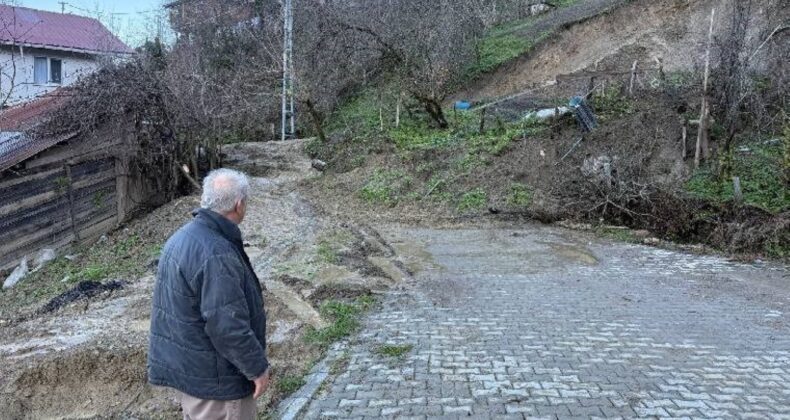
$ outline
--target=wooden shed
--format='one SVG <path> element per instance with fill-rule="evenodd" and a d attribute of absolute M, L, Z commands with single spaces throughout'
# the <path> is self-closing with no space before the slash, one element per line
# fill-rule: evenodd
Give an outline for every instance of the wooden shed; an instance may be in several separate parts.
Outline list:
<path fill-rule="evenodd" d="M 161 204 L 163 198 L 157 197 L 156 188 L 144 175 L 133 169 L 134 150 L 130 150 L 123 138 L 132 134 L 133 125 L 121 122 L 100 129 L 89 135 L 68 134 L 53 138 L 35 138 L 28 135 L 24 129 L 59 102 L 50 100 L 50 105 L 29 104 L 22 108 L 5 110 L 0 117 L 0 213 L 0 271 L 18 265 L 23 256 L 32 256 L 43 248 L 60 249 L 71 244 L 90 241 L 113 229 L 126 220 L 137 210 L 148 206 Z"/>

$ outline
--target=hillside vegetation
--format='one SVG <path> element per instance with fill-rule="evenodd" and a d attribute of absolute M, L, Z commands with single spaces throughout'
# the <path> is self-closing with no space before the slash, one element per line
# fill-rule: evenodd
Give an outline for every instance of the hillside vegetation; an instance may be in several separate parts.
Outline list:
<path fill-rule="evenodd" d="M 686 150 L 681 145 L 683 122 L 696 119 L 702 93 L 702 74 L 692 68 L 644 71 L 633 89 L 629 89 L 630 67 L 617 67 L 617 63 L 640 62 L 642 51 L 632 46 L 590 62 L 578 72 L 600 69 L 588 99 L 601 125 L 576 145 L 582 135 L 572 114 L 543 121 L 513 117 L 515 108 L 523 115 L 538 103 L 544 106 L 565 106 L 570 95 L 586 85 L 589 78 L 579 77 L 580 82 L 536 88 L 521 97 L 471 111 L 454 110 L 451 100 L 443 104 L 449 126 L 437 127 L 429 116 L 420 111 L 420 104 L 400 96 L 396 85 L 386 79 L 346 100 L 328 118 L 329 140 L 315 139 L 306 150 L 313 156 L 329 162 L 330 173 L 316 183 L 316 194 L 332 202 L 319 191 L 326 190 L 346 201 L 342 208 L 349 209 L 348 198 L 352 196 L 360 213 L 390 214 L 394 217 L 451 217 L 495 214 L 530 217 L 545 221 L 568 219 L 626 225 L 638 229 L 646 228 L 669 240 L 703 242 L 733 252 L 788 258 L 790 250 L 788 211 L 790 207 L 786 162 L 790 141 L 784 128 L 789 125 L 787 110 L 760 83 L 786 90 L 787 82 L 781 72 L 771 72 L 770 59 L 739 82 L 745 95 L 753 95 L 750 105 L 772 114 L 773 122 L 764 126 L 759 117 L 740 117 L 736 128 L 729 131 L 724 102 L 712 127 L 713 156 L 696 170 L 693 161 L 697 127 L 688 126 Z M 597 17 L 585 15 L 537 34 L 531 28 L 546 27 L 543 19 L 557 21 L 551 14 L 504 23 L 488 30 L 480 42 L 478 59 L 467 68 L 466 83 L 453 98 L 476 97 L 475 86 L 485 90 L 497 75 L 519 73 L 518 68 L 545 62 L 544 54 L 567 34 L 631 15 L 643 3 L 599 5 Z M 597 162 L 607 161 L 613 169 L 611 179 L 603 184 Z M 714 71 L 715 89 L 727 90 L 732 81 Z M 734 200 L 732 176 L 740 177 L 743 201 Z M 575 48 L 586 48 L 585 39 L 578 39 Z M 696 11 L 708 6 L 698 1 Z"/>
<path fill-rule="evenodd" d="M 387 213 L 474 217 L 492 213 L 554 221 L 565 219 L 646 229 L 668 239 L 708 243 L 732 252 L 788 256 L 788 125 L 788 11 L 773 0 L 724 1 L 570 0 L 551 2 L 544 13 L 534 14 L 531 0 L 459 0 L 455 1 L 379 0 L 362 2 L 296 2 L 294 71 L 297 124 L 295 136 L 315 138 L 306 149 L 309 154 L 328 163 L 328 172 L 314 187 L 330 208 L 355 207 L 373 214 Z M 233 27 L 220 2 L 171 47 L 152 41 L 133 62 L 117 64 L 84 81 L 48 128 L 53 132 L 90 131 L 107 122 L 132 114 L 143 127 L 137 140 L 146 145 L 145 167 L 161 172 L 163 185 L 171 192 L 183 192 L 192 186 L 179 169 L 186 163 L 196 177 L 221 164 L 223 144 L 242 141 L 279 139 L 279 102 L 282 36 L 273 14 L 260 16 L 264 25 Z M 567 105 L 572 97 L 584 98 L 597 116 L 598 128 L 583 134 L 572 113 L 542 120 L 524 118 L 530 111 Z M 703 88 L 705 60 L 710 57 L 708 91 Z M 456 101 L 471 102 L 472 110 L 455 110 Z M 739 178 L 743 194 L 734 193 L 733 177 Z M 711 116 L 700 121 L 704 102 Z M 708 38 L 711 10 L 715 8 L 712 32 Z"/>

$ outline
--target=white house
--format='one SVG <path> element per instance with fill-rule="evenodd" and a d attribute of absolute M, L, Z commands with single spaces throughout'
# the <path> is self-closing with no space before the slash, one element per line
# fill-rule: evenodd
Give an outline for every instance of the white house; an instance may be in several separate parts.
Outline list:
<path fill-rule="evenodd" d="M 71 14 L 57 13 L 0 4 L 0 105 L 7 106 L 29 101 L 61 87 L 73 83 L 83 76 L 96 70 L 107 60 L 130 55 L 135 52 L 116 37 L 96 19 Z"/>

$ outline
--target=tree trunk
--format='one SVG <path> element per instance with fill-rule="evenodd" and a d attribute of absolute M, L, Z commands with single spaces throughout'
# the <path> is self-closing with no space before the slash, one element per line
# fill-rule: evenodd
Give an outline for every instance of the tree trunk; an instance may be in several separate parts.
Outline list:
<path fill-rule="evenodd" d="M 402 93 L 399 93 L 396 108 L 395 123 L 395 127 L 399 129 L 400 121 L 400 116 L 402 100 Z"/>
<path fill-rule="evenodd" d="M 327 140 L 325 132 L 323 128 L 322 119 L 320 114 L 314 105 L 312 101 L 308 99 L 304 102 L 312 122 L 317 135 L 322 143 L 325 143 Z"/>
<path fill-rule="evenodd" d="M 687 157 L 687 152 L 688 122 L 684 119 L 683 125 L 682 128 L 682 160 L 685 161 Z"/>
<path fill-rule="evenodd" d="M 710 101 L 708 92 L 710 69 L 710 57 L 713 38 L 713 32 L 715 13 L 715 9 L 712 9 L 711 13 L 705 64 L 703 83 L 703 94 L 697 145 L 697 149 L 695 155 L 695 167 L 699 167 L 700 161 L 708 159 L 709 155 L 709 127 Z"/>
<path fill-rule="evenodd" d="M 449 125 L 447 121 L 440 103 L 433 98 L 425 97 L 418 96 L 417 98 L 423 103 L 426 111 L 437 126 L 441 129 L 445 129 L 449 127 Z"/>
<path fill-rule="evenodd" d="M 719 170 L 719 176 L 721 181 L 724 182 L 733 176 L 734 166 L 734 156 L 732 151 L 732 147 L 734 143 L 734 138 L 738 129 L 738 124 L 732 123 L 728 130 L 728 134 L 724 141 L 723 150 L 723 155 L 721 161 L 721 166 Z"/>

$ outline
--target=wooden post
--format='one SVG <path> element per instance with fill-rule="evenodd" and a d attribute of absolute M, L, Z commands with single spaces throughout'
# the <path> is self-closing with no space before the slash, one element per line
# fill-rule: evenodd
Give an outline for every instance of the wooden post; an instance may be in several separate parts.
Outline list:
<path fill-rule="evenodd" d="M 739 204 L 743 202 L 743 196 L 740 179 L 737 175 L 732 178 L 733 184 L 733 192 L 735 201 Z"/>
<path fill-rule="evenodd" d="M 688 121 L 684 118 L 682 129 L 682 157 L 683 161 L 685 161 L 687 157 L 687 143 L 688 125 Z"/>
<path fill-rule="evenodd" d="M 383 132 L 384 130 L 384 124 L 383 105 L 383 101 L 384 95 L 383 91 L 380 90 L 378 93 L 379 115 L 379 131 Z"/>
<path fill-rule="evenodd" d="M 76 218 L 75 213 L 74 206 L 73 181 L 71 173 L 71 166 L 68 162 L 64 166 L 64 170 L 67 181 L 67 191 L 69 203 L 69 212 L 71 223 L 72 230 L 76 241 L 81 241 L 76 222 Z"/>
<path fill-rule="evenodd" d="M 116 191 L 116 199 L 117 225 L 120 225 L 124 221 L 129 200 L 128 181 L 129 177 L 127 173 L 128 169 L 128 165 L 124 162 L 124 158 L 118 157 L 115 161 Z"/>
<path fill-rule="evenodd" d="M 633 89 L 636 78 L 638 61 L 636 60 L 632 63 L 631 74 L 629 85 L 629 96 L 633 96 Z"/>
<path fill-rule="evenodd" d="M 663 68 L 663 64 L 661 59 L 657 57 L 654 57 L 658 69 L 659 75 L 659 79 L 662 83 L 665 82 L 666 77 Z"/>
<path fill-rule="evenodd" d="M 709 104 L 708 89 L 710 69 L 710 56 L 713 38 L 713 32 L 715 13 L 715 7 L 711 12 L 708 42 L 706 53 L 705 66 L 703 82 L 703 93 L 697 142 L 695 154 L 695 168 L 698 168 L 701 160 L 709 158 Z"/>
<path fill-rule="evenodd" d="M 395 127 L 399 129 L 402 98 L 402 92 L 399 92 L 396 106 Z"/>
<path fill-rule="evenodd" d="M 192 169 L 191 169 L 194 175 L 194 179 L 199 183 L 200 177 L 198 164 L 200 145 L 196 145 L 194 149 L 194 153 L 191 159 L 191 163 Z"/>

